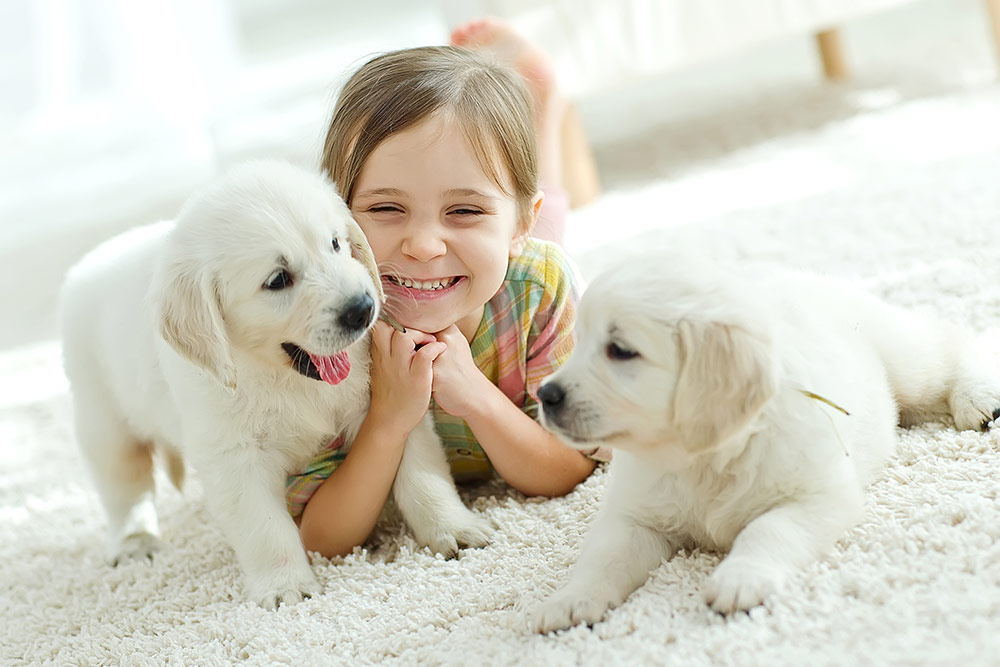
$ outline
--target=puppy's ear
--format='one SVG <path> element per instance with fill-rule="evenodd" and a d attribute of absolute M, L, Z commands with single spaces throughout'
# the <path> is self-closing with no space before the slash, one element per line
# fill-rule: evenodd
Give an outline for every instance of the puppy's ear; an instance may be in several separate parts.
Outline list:
<path fill-rule="evenodd" d="M 386 298 L 383 289 L 379 270 L 371 248 L 365 235 L 362 229 L 352 217 L 349 217 L 347 228 L 349 237 L 355 258 L 362 262 L 369 272 L 375 285 L 380 301 L 384 302 Z"/>
<path fill-rule="evenodd" d="M 689 449 L 694 452 L 712 447 L 747 425 L 778 389 L 769 343 L 738 327 L 712 323 L 702 325 L 684 321 L 677 325 L 683 361 L 674 398 L 673 413 L 674 425 Z"/>
<path fill-rule="evenodd" d="M 215 376 L 224 385 L 235 390 L 237 380 L 236 369 L 231 356 L 218 294 L 214 282 L 205 270 L 197 268 L 193 263 L 177 263 L 162 275 L 159 305 L 160 333 L 169 345 L 183 357 Z"/>

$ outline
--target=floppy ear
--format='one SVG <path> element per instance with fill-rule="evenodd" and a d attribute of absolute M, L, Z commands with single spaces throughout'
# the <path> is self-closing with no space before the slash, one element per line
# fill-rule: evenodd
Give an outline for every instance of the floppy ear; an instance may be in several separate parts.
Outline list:
<path fill-rule="evenodd" d="M 178 263 L 164 274 L 159 305 L 160 333 L 169 345 L 183 357 L 215 376 L 222 384 L 232 389 L 236 387 L 236 369 L 231 356 L 218 294 L 213 281 L 207 272 L 190 263 Z"/>
<path fill-rule="evenodd" d="M 386 298 L 383 289 L 379 270 L 371 248 L 365 235 L 361 228 L 353 218 L 348 216 L 348 236 L 350 240 L 355 258 L 362 262 L 369 272 L 376 288 L 380 301 L 384 302 Z"/>
<path fill-rule="evenodd" d="M 701 325 L 685 321 L 677 325 L 683 361 L 674 398 L 673 413 L 674 424 L 690 451 L 702 451 L 715 445 L 745 426 L 778 390 L 769 343 L 738 327 L 712 323 Z"/>

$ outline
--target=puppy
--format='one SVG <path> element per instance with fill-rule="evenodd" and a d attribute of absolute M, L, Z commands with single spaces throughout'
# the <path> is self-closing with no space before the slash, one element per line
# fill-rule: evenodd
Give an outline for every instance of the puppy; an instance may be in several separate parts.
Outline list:
<path fill-rule="evenodd" d="M 597 621 L 643 583 L 652 569 L 684 546 L 729 552 L 704 585 L 705 600 L 718 612 L 733 612 L 758 606 L 794 572 L 821 556 L 864 515 L 864 488 L 892 453 L 900 413 L 907 422 L 947 413 L 959 429 L 982 429 L 1000 414 L 1000 381 L 983 371 L 966 332 L 886 304 L 846 284 L 812 275 L 744 270 L 727 271 L 702 259 L 661 254 L 626 260 L 595 280 L 582 298 L 578 322 L 579 341 L 570 359 L 539 390 L 543 423 L 572 446 L 585 450 L 603 444 L 615 448 L 608 489 L 567 584 L 532 613 L 534 629 L 544 632 Z"/>
<path fill-rule="evenodd" d="M 95 249 L 70 271 L 62 292 L 61 317 L 66 372 L 73 392 L 77 438 L 109 519 L 109 560 L 150 556 L 159 546 L 152 463 L 154 449 L 164 454 L 171 477 L 179 487 L 187 459 L 203 481 L 206 504 L 223 528 L 243 570 L 250 597 L 265 608 L 293 602 L 320 590 L 283 497 L 285 477 L 316 455 L 324 443 L 343 433 L 349 443 L 356 436 L 369 405 L 369 331 L 379 314 L 382 296 L 378 270 L 365 237 L 331 184 L 321 176 L 283 163 L 264 161 L 240 167 L 188 200 L 177 219 L 131 230 Z M 394 498 L 420 544 L 451 556 L 460 545 L 486 545 L 491 528 L 461 503 L 429 415 L 409 436 L 394 486 Z"/>

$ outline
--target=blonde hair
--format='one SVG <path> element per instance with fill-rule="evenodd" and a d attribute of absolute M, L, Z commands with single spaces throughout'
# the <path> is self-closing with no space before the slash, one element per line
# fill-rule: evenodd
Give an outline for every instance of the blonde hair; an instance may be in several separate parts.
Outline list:
<path fill-rule="evenodd" d="M 459 125 L 484 173 L 505 193 L 514 197 L 522 220 L 532 220 L 531 202 L 538 189 L 537 149 L 531 97 L 520 76 L 510 68 L 490 62 L 475 52 L 461 47 L 432 46 L 399 50 L 377 56 L 359 68 L 346 83 L 335 105 L 323 149 L 322 166 L 349 205 L 353 198 L 356 182 L 367 159 L 380 143 L 393 134 L 410 128 L 442 109 L 450 113 Z M 509 192 L 502 168 L 509 174 L 513 192 Z"/>

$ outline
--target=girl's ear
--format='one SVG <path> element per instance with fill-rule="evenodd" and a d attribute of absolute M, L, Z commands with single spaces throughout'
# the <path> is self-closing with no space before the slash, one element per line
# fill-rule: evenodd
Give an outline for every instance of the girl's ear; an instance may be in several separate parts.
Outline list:
<path fill-rule="evenodd" d="M 528 215 L 519 221 L 512 241 L 509 255 L 511 259 L 517 257 L 523 250 L 537 221 L 544 195 L 541 191 L 538 191 L 532 199 L 529 208 Z"/>

